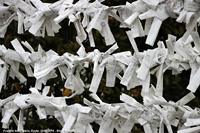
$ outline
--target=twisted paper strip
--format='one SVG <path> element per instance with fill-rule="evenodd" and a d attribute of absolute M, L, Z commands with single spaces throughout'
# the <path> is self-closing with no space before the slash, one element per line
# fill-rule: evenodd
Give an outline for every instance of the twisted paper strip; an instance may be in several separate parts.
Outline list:
<path fill-rule="evenodd" d="M 16 39 L 11 42 L 15 50 L 7 49 L 1 44 L 0 50 L 1 54 L 0 89 L 6 84 L 6 77 L 9 69 L 9 76 L 13 78 L 17 77 L 20 82 L 25 82 L 26 78 L 18 71 L 20 63 L 24 65 L 28 76 L 36 78 L 35 87 L 30 89 L 31 94 L 16 94 L 0 101 L 3 118 L 1 121 L 3 124 L 3 128 L 8 128 L 10 118 L 12 117 L 17 125 L 19 131 L 23 131 L 23 111 L 33 105 L 37 108 L 37 112 L 40 119 L 44 119 L 48 114 L 56 117 L 63 127 L 62 132 L 84 132 L 93 133 L 90 123 L 95 122 L 100 125 L 99 133 L 112 132 L 114 128 L 119 132 L 130 132 L 135 123 L 142 125 L 146 133 L 157 132 L 164 133 L 164 125 L 166 125 L 168 132 L 172 132 L 171 125 L 178 126 L 179 133 L 192 132 L 196 132 L 200 130 L 199 125 L 199 109 L 193 109 L 185 105 L 195 97 L 192 92 L 195 92 L 200 83 L 199 72 L 199 54 L 200 50 L 199 43 L 200 42 L 196 27 L 199 19 L 199 1 L 187 0 L 182 1 L 148 0 L 139 0 L 135 2 L 120 6 L 109 7 L 102 5 L 100 1 L 90 2 L 86 0 L 81 0 L 74 4 L 70 1 L 61 0 L 52 4 L 43 3 L 37 0 L 24 1 L 22 0 L 6 0 L 1 3 L 1 20 L 0 29 L 1 37 L 3 37 L 9 24 L 14 19 L 18 21 L 18 33 L 23 33 L 23 28 L 36 36 L 45 36 L 45 28 L 49 36 L 53 36 L 61 28 L 58 23 L 67 18 L 74 23 L 77 33 L 77 41 L 81 46 L 76 55 L 66 53 L 60 56 L 52 50 L 46 52 L 40 47 L 35 52 L 28 42 L 20 42 Z M 124 103 L 108 104 L 101 101 L 96 94 L 105 68 L 106 70 L 106 86 L 110 87 L 114 86 L 116 77 L 121 80 L 121 84 L 125 85 L 129 89 L 142 84 L 143 104 L 138 103 L 136 100 L 124 94 L 121 95 L 120 100 Z M 169 17 L 177 18 L 177 22 L 185 22 L 187 31 L 178 41 L 172 34 L 166 41 L 167 47 L 166 49 L 163 42 L 158 42 L 158 47 L 154 49 L 141 52 L 138 50 L 134 38 L 147 35 L 146 43 L 153 46 L 163 20 Z M 168 103 L 163 97 L 163 73 L 167 70 L 172 70 L 172 74 L 178 74 L 191 68 L 191 72 L 190 81 L 187 87 L 191 92 L 177 102 L 169 101 Z M 131 29 L 127 34 L 135 52 L 133 56 L 129 51 L 120 53 L 112 54 L 118 47 L 108 25 L 108 19 L 109 15 L 113 17 L 121 23 L 121 27 Z M 80 71 L 86 67 L 89 62 L 93 63 L 93 76 L 89 90 L 92 92 L 92 97 L 101 103 L 97 104 L 84 99 L 84 102 L 87 106 L 76 104 L 70 106 L 66 105 L 65 99 L 81 94 L 84 90 L 84 83 L 80 77 Z M 74 93 L 69 97 L 50 97 L 46 96 L 49 90 L 48 86 L 42 88 L 42 84 L 45 85 L 48 80 L 57 76 L 55 68 L 58 68 L 62 78 L 66 80 L 65 87 L 71 89 Z M 98 30 L 105 39 L 107 45 L 114 44 L 110 49 L 105 52 L 101 52 L 97 49 L 92 52 L 86 53 L 82 43 L 88 36 L 91 47 L 95 46 L 94 40 L 92 34 L 92 29 Z M 150 85 L 150 78 L 155 72 L 157 76 L 157 82 L 156 87 Z M 13 113 L 20 108 L 19 120 Z M 146 20 L 144 30 L 139 20 Z M 24 50 L 21 44 L 29 50 L 29 52 Z M 118 75 L 123 70 L 124 76 Z M 42 89 L 42 95 L 37 91 Z M 190 45 L 193 41 L 195 46 Z M 84 14 L 82 19 L 80 14 Z M 80 130 L 80 127 L 85 129 Z"/>

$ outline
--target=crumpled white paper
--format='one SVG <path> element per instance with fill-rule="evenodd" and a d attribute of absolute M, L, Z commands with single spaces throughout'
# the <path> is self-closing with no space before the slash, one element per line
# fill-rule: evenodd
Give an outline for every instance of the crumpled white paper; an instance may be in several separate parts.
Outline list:
<path fill-rule="evenodd" d="M 36 36 L 45 36 L 45 29 L 48 36 L 53 36 L 59 31 L 60 27 L 59 23 L 65 19 L 69 19 L 69 24 L 73 23 L 77 32 L 76 40 L 80 46 L 76 56 L 67 52 L 60 56 L 54 50 L 44 51 L 40 45 L 37 51 L 34 51 L 30 44 L 26 41 L 19 42 L 16 38 L 11 43 L 14 49 L 7 49 L 4 45 L 0 45 L 0 91 L 6 84 L 7 76 L 14 78 L 18 78 L 20 82 L 25 83 L 29 77 L 35 77 L 35 86 L 28 89 L 32 92 L 29 94 L 20 94 L 18 93 L 4 99 L 0 99 L 0 104 L 2 116 L 2 128 L 9 128 L 10 119 L 14 120 L 18 131 L 23 131 L 24 115 L 24 110 L 32 106 L 36 107 L 38 115 L 40 119 L 45 119 L 47 115 L 54 116 L 60 123 L 63 127 L 61 132 L 79 132 L 94 133 L 91 124 L 94 122 L 100 125 L 99 133 L 111 133 L 115 130 L 120 133 L 129 133 L 135 124 L 139 124 L 143 126 L 145 132 L 150 133 L 164 133 L 164 125 L 168 132 L 172 133 L 172 126 L 177 127 L 179 133 L 199 132 L 200 117 L 198 108 L 193 109 L 185 104 L 195 98 L 195 93 L 200 84 L 200 70 L 199 66 L 200 62 L 200 45 L 199 47 L 200 38 L 197 29 L 200 18 L 199 12 L 200 4 L 200 0 L 140 0 L 122 5 L 109 7 L 102 4 L 100 0 L 92 2 L 88 0 L 80 0 L 76 3 L 72 0 L 60 0 L 54 3 L 44 3 L 39 0 L 5 0 L 0 2 L 0 37 L 4 37 L 9 24 L 14 20 L 18 22 L 18 33 L 23 34 L 26 30 Z M 119 78 L 121 84 L 127 87 L 128 90 L 141 84 L 142 88 L 143 105 L 133 98 L 125 94 L 121 94 L 120 99 L 123 102 L 113 104 L 105 103 L 96 95 L 103 73 L 106 73 L 106 87 L 114 87 L 116 78 Z M 192 69 L 187 88 L 190 92 L 178 101 L 166 101 L 163 96 L 163 78 L 166 70 L 172 70 L 173 75 L 179 74 L 184 70 Z M 140 52 L 135 41 L 135 37 L 142 37 L 147 35 L 146 44 L 153 46 L 162 24 L 169 17 L 174 18 L 177 22 L 186 24 L 186 33 L 179 39 L 172 35 L 169 35 L 165 47 L 164 42 L 157 42 L 158 47 Z M 71 98 L 84 92 L 85 84 L 80 77 L 84 69 L 88 67 L 88 63 L 93 63 L 93 75 L 89 90 L 92 92 L 91 97 L 100 103 L 95 103 L 88 100 L 84 99 L 85 106 L 79 104 L 67 105 L 65 99 Z M 120 22 L 120 28 L 126 28 L 131 29 L 126 32 L 134 52 L 133 54 L 129 51 L 114 53 L 118 48 L 117 44 L 109 26 L 109 19 L 111 16 Z M 72 90 L 72 96 L 61 97 L 47 96 L 50 87 L 45 85 L 49 79 L 57 77 L 60 74 L 65 83 L 64 87 Z M 87 53 L 82 42 L 89 38 L 91 48 L 96 46 L 92 31 L 94 29 L 99 31 L 104 38 L 107 45 L 112 45 L 107 51 L 102 52 L 97 49 L 91 52 Z M 155 87 L 150 84 L 151 74 L 156 74 L 157 82 Z M 19 64 L 24 65 L 28 77 L 24 76 L 19 71 Z M 19 119 L 13 114 L 19 109 Z M 145 20 L 145 27 L 142 26 L 141 20 Z M 56 67 L 59 71 L 59 74 L 56 73 Z M 25 51 L 24 47 L 29 50 Z"/>

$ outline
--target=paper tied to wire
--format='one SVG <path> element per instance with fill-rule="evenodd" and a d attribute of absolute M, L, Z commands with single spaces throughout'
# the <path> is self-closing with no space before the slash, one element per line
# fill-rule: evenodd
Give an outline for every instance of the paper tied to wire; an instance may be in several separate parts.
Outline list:
<path fill-rule="evenodd" d="M 23 111 L 33 105 L 37 108 L 37 113 L 40 119 L 44 119 L 48 115 L 54 116 L 63 125 L 62 132 L 83 132 L 92 133 L 94 132 L 90 124 L 94 122 L 100 125 L 99 132 L 104 133 L 108 132 L 112 133 L 115 128 L 119 132 L 130 132 L 134 125 L 135 124 L 141 124 L 146 132 L 158 130 L 164 132 L 164 124 L 167 128 L 168 132 L 172 132 L 171 126 L 177 127 L 179 122 L 184 119 L 187 120 L 185 124 L 179 127 L 180 128 L 179 132 L 188 131 L 196 131 L 197 127 L 195 129 L 187 127 L 194 126 L 198 124 L 198 122 L 192 124 L 190 121 L 195 118 L 199 116 L 196 109 L 193 109 L 185 105 L 189 102 L 195 97 L 192 92 L 188 94 L 178 101 L 176 103 L 171 101 L 167 102 L 162 96 L 156 96 L 155 91 L 156 93 L 154 86 L 150 87 L 148 92 L 143 94 L 144 100 L 144 105 L 138 102 L 133 98 L 123 93 L 120 97 L 122 103 L 108 104 L 101 101 L 99 97 L 95 93 L 90 96 L 100 103 L 91 102 L 84 98 L 84 103 L 88 106 L 83 106 L 79 104 L 70 105 L 66 105 L 64 98 L 60 97 L 46 96 L 49 91 L 49 87 L 44 87 L 41 94 L 36 88 L 30 88 L 31 94 L 20 94 L 18 93 L 10 97 L 1 100 L 1 105 L 4 113 L 4 117 L 1 121 L 6 129 L 9 123 L 9 119 L 14 119 L 18 127 L 18 131 L 23 131 Z M 18 120 L 14 114 L 14 112 L 20 109 L 19 119 Z"/>
<path fill-rule="evenodd" d="M 28 21 L 31 23 L 31 27 L 28 29 L 30 33 L 34 34 L 36 36 L 45 36 L 45 31 L 46 31 L 48 36 L 55 36 L 55 33 L 59 33 L 58 32 L 61 27 L 60 25 L 55 23 L 54 18 L 55 20 L 56 14 L 54 13 L 58 13 L 58 11 L 61 5 L 60 6 L 61 2 L 59 1 L 52 4 L 44 3 L 43 3 L 39 0 L 31 0 L 31 2 L 37 9 L 35 13 L 31 15 Z"/>
<path fill-rule="evenodd" d="M 161 1 L 158 0 L 154 1 L 140 0 L 129 3 L 127 1 L 126 5 L 115 6 L 109 7 L 104 5 L 99 1 L 90 2 L 87 0 L 80 0 L 75 3 L 74 4 L 73 0 L 69 1 L 61 0 L 51 4 L 49 3 L 44 3 L 40 1 L 32 0 L 28 1 L 18 0 L 13 1 L 4 1 L 1 3 L 9 6 L 2 6 L 2 12 L 1 16 L 3 17 L 1 26 L 3 30 L 2 37 L 3 37 L 9 24 L 13 20 L 15 16 L 19 18 L 15 19 L 18 21 L 18 33 L 23 35 L 23 31 L 27 30 L 36 36 L 44 36 L 46 30 L 48 36 L 53 36 L 59 31 L 60 27 L 59 23 L 65 19 L 69 19 L 69 23 L 73 23 L 77 32 L 77 38 L 82 42 L 87 39 L 87 35 L 90 42 L 91 47 L 95 47 L 95 41 L 92 34 L 92 29 L 97 29 L 104 38 L 107 45 L 115 44 L 115 39 L 110 29 L 109 20 L 110 16 L 114 18 L 121 23 L 120 27 L 132 29 L 128 32 L 130 32 L 133 38 L 140 37 L 147 35 L 146 44 L 154 45 L 157 36 L 160 28 L 163 21 L 169 17 L 176 18 L 176 22 L 184 22 L 188 25 L 186 27 L 187 31 L 183 37 L 185 41 L 189 35 L 194 28 L 197 23 L 198 18 L 199 2 L 190 0 L 178 1 L 163 0 Z M 144 29 L 140 21 L 140 20 L 146 20 Z M 83 17 L 80 15 L 83 14 Z"/>
<path fill-rule="evenodd" d="M 191 71 L 191 80 L 189 85 L 199 79 L 194 75 L 198 74 L 198 69 L 193 65 L 197 65 L 199 61 L 197 58 L 192 58 L 193 56 L 197 56 L 198 50 L 197 51 L 198 45 L 192 46 L 191 43 L 196 41 L 197 33 L 195 33 L 184 42 L 180 39 L 178 40 L 173 36 L 171 34 L 166 42 L 168 49 L 163 45 L 163 42 L 158 42 L 158 48 L 136 53 L 133 55 L 129 52 L 130 51 L 112 54 L 118 47 L 117 43 L 105 52 L 101 52 L 97 50 L 79 56 L 66 53 L 60 56 L 55 52 L 51 50 L 45 52 L 40 46 L 36 52 L 35 52 L 28 42 L 20 42 L 16 39 L 11 42 L 15 50 L 7 49 L 3 46 L 1 46 L 1 54 L 6 56 L 1 56 L 3 67 L 1 73 L 3 76 L 8 72 L 4 67 L 10 68 L 9 76 L 13 76 L 21 79 L 19 75 L 24 76 L 13 67 L 18 67 L 20 63 L 26 66 L 30 66 L 30 69 L 27 68 L 27 73 L 33 73 L 28 75 L 36 78 L 36 87 L 30 89 L 31 94 L 18 94 L 10 98 L 1 100 L 1 106 L 3 106 L 3 116 L 2 123 L 4 128 L 8 128 L 9 121 L 11 118 L 15 120 L 19 130 L 23 130 L 22 119 L 23 115 L 23 111 L 33 105 L 37 108 L 37 113 L 40 119 L 45 119 L 48 114 L 55 116 L 63 126 L 63 131 L 79 131 L 79 126 L 84 126 L 86 132 L 93 132 L 89 123 L 95 121 L 100 125 L 100 132 L 112 132 L 114 128 L 119 132 L 130 131 L 136 122 L 137 123 L 141 124 L 146 132 L 150 130 L 155 131 L 158 129 L 163 132 L 163 126 L 166 125 L 168 132 L 172 132 L 171 126 L 177 126 L 180 121 L 182 121 L 182 115 L 189 112 L 194 111 L 188 106 L 184 106 L 195 97 L 192 92 L 187 95 L 177 102 L 168 102 L 162 97 L 163 87 L 163 73 L 168 69 L 174 69 L 180 72 L 185 69 L 186 70 L 191 67 L 194 71 Z M 121 104 L 117 104 L 113 111 L 109 104 L 103 102 L 96 96 L 102 75 L 98 74 L 104 72 L 104 68 L 106 68 L 106 74 L 114 77 L 108 80 L 107 86 L 113 87 L 115 81 L 115 77 L 119 78 L 122 84 L 130 88 L 138 85 L 142 85 L 142 94 L 144 101 L 144 105 L 139 103 L 131 97 L 123 94 L 120 99 L 125 103 Z M 65 102 L 65 98 L 70 98 L 84 91 L 84 83 L 80 77 L 80 72 L 85 67 L 84 62 L 90 62 L 94 64 L 93 71 L 94 76 L 89 90 L 93 93 L 95 100 L 99 101 L 100 105 L 91 104 L 90 102 L 85 103 L 94 110 L 87 114 L 82 114 L 76 113 L 69 116 L 64 113 L 70 111 Z M 45 96 L 49 91 L 49 87 L 42 88 L 41 84 L 45 84 L 48 79 L 53 78 L 51 75 L 56 75 L 56 71 L 54 69 L 58 67 L 63 79 L 67 79 L 64 86 L 76 92 L 68 97 L 58 97 L 60 98 Z M 156 72 L 157 74 L 157 82 L 156 87 L 151 86 L 149 89 L 150 81 L 145 78 Z M 20 108 L 20 112 L 19 120 L 12 114 Z M 188 126 L 183 125 L 180 129 L 185 131 Z M 121 112 L 123 107 L 127 110 L 128 114 Z M 139 113 L 137 116 L 129 114 L 135 111 Z M 118 73 L 124 70 L 124 75 L 121 77 Z M 93 113 L 98 114 L 98 118 L 93 118 Z M 135 122 L 129 126 L 127 123 L 133 120 Z M 177 119 L 174 115 L 178 114 L 182 114 Z M 25 51 L 22 47 L 26 47 L 29 51 Z M 70 117 L 67 119 L 62 117 L 62 115 Z M 49 108 L 53 109 L 55 112 L 49 111 Z M 188 117 L 183 119 L 186 119 L 190 120 L 190 114 Z M 65 125 L 70 121 L 72 125 Z M 72 107 L 72 110 L 77 110 L 76 107 Z M 111 112 L 105 112 L 108 108 Z M 37 91 L 42 90 L 42 94 Z M 88 123 L 84 123 L 84 118 Z M 152 109 L 155 114 L 152 114 Z M 162 107 L 156 105 L 158 105 L 164 106 Z M 130 128 L 126 128 L 127 125 Z M 125 124 L 123 125 L 122 120 Z"/>
<path fill-rule="evenodd" d="M 26 30 L 29 28 L 29 24 L 27 20 L 36 10 L 35 7 L 33 7 L 29 1 L 17 0 L 12 0 L 14 1 L 8 0 L 7 1 L 3 1 L 3 4 L 5 5 L 1 5 L 2 12 L 1 15 L 2 19 L 1 30 L 1 37 L 5 37 L 4 36 L 6 32 L 7 28 L 12 21 L 12 20 L 16 20 L 18 23 L 18 29 L 17 31 L 19 34 L 23 34 L 25 29 Z"/>
<path fill-rule="evenodd" d="M 77 33 L 76 40 L 80 47 L 76 55 L 71 54 L 67 52 L 61 55 L 52 50 L 44 51 L 40 45 L 36 52 L 27 41 L 12 40 L 11 43 L 14 49 L 7 49 L 4 45 L 0 45 L 0 91 L 6 88 L 6 81 L 8 77 L 17 78 L 21 83 L 25 83 L 29 77 L 35 78 L 35 86 L 29 89 L 30 93 L 26 94 L 17 93 L 4 99 L 0 99 L 0 103 L 2 118 L 2 128 L 9 129 L 11 118 L 15 122 L 18 131 L 24 131 L 25 114 L 25 110 L 34 106 L 40 119 L 46 119 L 48 115 L 55 117 L 62 126 L 62 132 L 73 132 L 78 133 L 83 132 L 90 133 L 94 132 L 91 124 L 94 122 L 100 126 L 98 133 L 111 133 L 115 130 L 120 133 L 127 133 L 131 131 L 135 124 L 140 124 L 147 133 L 165 132 L 164 126 L 169 133 L 173 133 L 172 126 L 177 127 L 178 133 L 200 132 L 199 121 L 200 117 L 199 112 L 199 108 L 192 108 L 185 105 L 195 98 L 194 94 L 197 90 L 200 84 L 200 68 L 199 70 L 200 60 L 199 56 L 200 50 L 199 44 L 200 40 L 198 31 L 200 0 L 140 0 L 130 3 L 128 2 L 124 5 L 113 6 L 109 7 L 102 4 L 100 0 L 92 2 L 85 0 L 80 0 L 76 2 L 72 0 L 61 0 L 54 3 L 44 3 L 39 0 L 5 0 L 0 2 L 0 37 L 4 37 L 8 27 L 13 20 L 18 21 L 18 33 L 23 34 L 26 30 L 36 36 L 45 36 L 46 30 L 48 36 L 54 36 L 62 26 L 58 25 L 65 19 L 69 19 L 69 24 L 73 23 Z M 184 70 L 188 70 L 191 69 L 191 72 L 187 88 L 190 92 L 178 101 L 167 101 L 163 96 L 163 87 L 164 73 L 168 70 L 172 70 L 173 75 L 179 74 Z M 112 104 L 103 102 L 97 94 L 104 72 L 106 75 L 106 87 L 115 87 L 116 78 L 129 90 L 138 86 L 142 86 L 141 96 L 143 97 L 143 103 L 140 103 L 133 98 L 124 93 L 120 95 L 121 103 L 116 103 Z M 157 42 L 157 47 L 143 51 L 139 51 L 135 38 L 147 35 L 146 44 L 153 46 L 154 45 L 162 23 L 169 17 L 175 19 L 180 23 L 184 22 L 186 25 L 186 31 L 182 37 L 178 39 L 172 35 L 168 35 L 168 39 L 164 42 L 160 41 Z M 134 52 L 126 51 L 116 53 L 118 46 L 111 31 L 109 22 L 111 17 L 120 22 L 120 28 L 128 28 L 126 33 Z M 72 98 L 83 93 L 86 87 L 85 81 L 80 77 L 86 72 L 85 69 L 89 67 L 92 63 L 92 79 L 89 85 L 89 90 L 93 99 L 99 103 L 89 101 L 85 97 L 83 101 L 85 105 L 77 104 L 67 105 L 65 100 Z M 65 82 L 63 87 L 71 90 L 72 94 L 68 96 L 56 97 L 52 94 L 50 86 L 46 86 L 47 81 L 60 75 Z M 91 47 L 95 47 L 95 40 L 92 32 L 95 28 L 99 32 L 105 40 L 106 45 L 111 45 L 109 49 L 104 52 L 97 49 L 87 53 L 83 43 L 88 37 Z M 153 74 L 155 74 L 157 79 L 155 87 L 150 82 Z M 23 75 L 20 71 L 20 65 L 24 65 L 27 76 Z M 19 114 L 17 119 L 15 113 L 19 109 Z M 142 21 L 145 20 L 143 28 Z"/>

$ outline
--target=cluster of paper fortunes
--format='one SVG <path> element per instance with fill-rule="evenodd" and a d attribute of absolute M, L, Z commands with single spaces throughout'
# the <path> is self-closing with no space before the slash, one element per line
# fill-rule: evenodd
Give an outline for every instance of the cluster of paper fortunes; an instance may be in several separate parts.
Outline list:
<path fill-rule="evenodd" d="M 59 31 L 60 27 L 58 23 L 67 18 L 71 24 L 73 23 L 77 31 L 76 41 L 81 45 L 75 56 L 67 52 L 61 56 L 52 50 L 46 52 L 39 46 L 38 51 L 34 51 L 28 42 L 20 42 L 16 39 L 10 42 L 15 50 L 7 49 L 4 45 L 0 45 L 0 91 L 6 84 L 7 77 L 17 78 L 22 83 L 27 80 L 19 71 L 19 64 L 24 64 L 28 77 L 36 77 L 35 87 L 29 89 L 32 94 L 15 94 L 0 101 L 3 128 L 9 128 L 9 124 L 11 117 L 17 125 L 17 131 L 23 131 L 24 117 L 24 110 L 32 106 L 37 107 L 37 113 L 40 119 L 44 119 L 49 115 L 54 116 L 60 123 L 63 127 L 62 132 L 90 133 L 94 132 L 90 124 L 94 122 L 100 125 L 99 133 L 112 133 L 114 128 L 120 133 L 129 133 L 135 124 L 139 124 L 143 126 L 145 133 L 164 133 L 164 127 L 165 125 L 169 133 L 172 133 L 172 126 L 178 127 L 178 133 L 200 132 L 200 112 L 198 108 L 193 109 L 185 104 L 195 98 L 194 93 L 200 84 L 200 60 L 199 56 L 200 52 L 200 38 L 197 29 L 197 25 L 200 19 L 200 0 L 140 0 L 122 5 L 109 7 L 102 4 L 102 0 L 97 0 L 93 2 L 86 0 L 80 0 L 75 3 L 71 0 L 61 0 L 54 3 L 44 3 L 39 0 L 0 0 L 0 36 L 4 37 L 8 26 L 15 19 L 18 23 L 18 33 L 23 35 L 23 31 L 28 31 L 36 36 L 45 36 L 46 29 L 48 36 L 52 36 Z M 110 104 L 102 102 L 96 94 L 103 74 L 106 69 L 106 86 L 110 87 L 114 87 L 116 78 L 120 78 L 120 83 L 130 89 L 142 84 L 142 90 L 143 104 L 141 104 L 131 97 L 125 94 L 119 96 L 122 103 Z M 176 102 L 171 101 L 167 102 L 163 97 L 163 75 L 166 70 L 172 70 L 172 74 L 178 74 L 187 69 L 192 69 L 187 88 L 191 92 Z M 158 47 L 147 51 L 139 52 L 134 38 L 147 35 L 146 44 L 153 46 L 162 23 L 168 17 L 174 18 L 178 22 L 186 24 L 186 32 L 178 41 L 175 36 L 169 35 L 165 43 L 160 41 L 157 43 Z M 112 54 L 118 47 L 109 27 L 108 20 L 111 16 L 121 23 L 120 28 L 129 28 L 127 35 L 134 50 L 134 55 L 129 51 Z M 81 72 L 90 65 L 88 64 L 93 62 L 93 77 L 90 86 L 91 96 L 100 103 L 91 102 L 84 98 L 84 106 L 79 104 L 67 105 L 65 100 L 80 94 L 84 91 L 85 84 L 80 77 Z M 42 87 L 48 80 L 57 76 L 56 71 L 57 67 L 63 80 L 66 80 L 64 87 L 72 90 L 73 94 L 68 97 L 62 97 L 46 96 L 50 88 L 49 86 Z M 91 47 L 95 47 L 95 41 L 92 34 L 92 29 L 97 29 L 104 38 L 107 45 L 113 45 L 105 52 L 101 52 L 96 49 L 92 52 L 86 53 L 82 42 L 88 37 Z M 156 86 L 150 85 L 150 80 L 151 74 L 156 74 L 157 78 L 157 82 Z M 19 119 L 13 114 L 19 109 Z M 143 27 L 140 20 L 145 20 L 145 26 Z M 25 51 L 24 47 L 30 51 Z M 123 71 L 123 75 L 119 74 Z M 196 44 L 193 47 L 192 43 Z"/>

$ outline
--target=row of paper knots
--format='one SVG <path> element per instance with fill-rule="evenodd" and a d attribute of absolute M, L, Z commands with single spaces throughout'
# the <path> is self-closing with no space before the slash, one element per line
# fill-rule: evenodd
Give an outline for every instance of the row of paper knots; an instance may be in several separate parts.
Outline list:
<path fill-rule="evenodd" d="M 73 0 L 61 0 L 51 4 L 43 3 L 38 0 L 5 0 L 0 2 L 1 8 L 0 19 L 0 34 L 3 38 L 10 23 L 14 20 L 18 20 L 18 33 L 22 34 L 25 29 L 36 36 L 45 36 L 45 29 L 50 37 L 55 35 L 60 29 L 59 23 L 66 18 L 75 25 L 77 33 L 76 41 L 81 45 L 76 55 L 66 53 L 60 56 L 52 50 L 45 52 L 40 46 L 36 53 L 28 42 L 21 42 L 30 52 L 25 51 L 21 45 L 16 39 L 11 42 L 15 50 L 6 49 L 3 45 L 0 47 L 1 57 L 0 87 L 6 84 L 6 75 L 10 67 L 8 76 L 13 78 L 17 77 L 21 82 L 25 82 L 26 78 L 19 72 L 19 64 L 22 63 L 25 67 L 28 76 L 36 78 L 35 87 L 30 89 L 32 93 L 24 95 L 17 94 L 0 101 L 2 110 L 3 118 L 1 121 L 3 124 L 3 128 L 8 128 L 10 118 L 12 117 L 16 122 L 19 131 L 23 131 L 23 110 L 30 107 L 32 105 L 36 106 L 38 115 L 42 120 L 48 114 L 56 117 L 63 126 L 62 132 L 93 132 L 89 123 L 94 121 L 100 125 L 99 133 L 112 132 L 114 127 L 119 132 L 130 132 L 135 123 L 141 124 L 144 128 L 145 132 L 164 132 L 164 125 L 166 125 L 168 132 L 172 132 L 171 125 L 175 126 L 179 126 L 179 133 L 199 131 L 199 118 L 198 109 L 192 109 L 184 104 L 187 103 L 195 97 L 192 92 L 195 92 L 200 83 L 199 55 L 200 51 L 200 38 L 196 28 L 199 21 L 199 16 L 200 0 L 169 1 L 171 0 L 139 0 L 125 5 L 109 7 L 102 4 L 101 1 L 90 2 L 86 0 L 81 0 L 73 4 Z M 116 77 L 120 79 L 121 83 L 129 89 L 142 84 L 143 105 L 137 102 L 132 98 L 122 93 L 120 100 L 125 103 L 111 104 L 107 104 L 101 101 L 96 94 L 105 67 L 107 71 L 106 86 L 114 87 Z M 168 102 L 162 97 L 163 93 L 163 73 L 167 70 L 171 69 L 173 74 L 178 74 L 191 68 L 191 74 L 189 84 L 186 89 L 193 91 L 177 102 Z M 141 52 L 137 48 L 134 38 L 147 35 L 146 44 L 154 45 L 158 32 L 163 21 L 169 17 L 176 18 L 176 22 L 185 22 L 187 30 L 181 39 L 176 41 L 176 37 L 170 35 L 166 43 L 167 47 L 166 49 L 163 42 L 158 42 L 158 48 Z M 67 106 L 64 99 L 70 98 L 83 92 L 85 86 L 80 77 L 80 71 L 87 67 L 89 62 L 93 62 L 93 77 L 89 89 L 92 93 L 93 98 L 101 103 L 99 105 L 85 100 L 85 104 L 89 107 L 84 107 L 78 104 Z M 120 27 L 125 28 L 130 28 L 127 34 L 135 52 L 133 56 L 129 51 L 112 54 L 118 47 L 112 34 L 109 27 L 108 20 L 109 16 L 113 17 L 121 23 Z M 74 93 L 69 97 L 51 97 L 45 96 L 49 90 L 49 87 L 43 88 L 43 95 L 36 90 L 42 90 L 42 84 L 45 85 L 48 80 L 57 76 L 55 68 L 58 68 L 62 78 L 66 80 L 65 87 L 71 89 Z M 115 44 L 107 51 L 103 52 L 96 50 L 92 52 L 86 53 L 82 43 L 88 36 L 91 47 L 95 47 L 95 41 L 92 34 L 92 29 L 97 29 L 105 39 L 107 45 Z M 155 73 L 157 76 L 157 82 L 156 87 L 150 85 L 150 75 Z M 20 108 L 19 120 L 15 117 L 14 112 Z M 141 24 L 140 20 L 146 20 L 144 30 Z M 124 76 L 119 74 L 123 70 Z M 97 115 L 93 116 L 96 113 L 100 117 L 96 118 Z M 195 46 L 190 45 L 193 41 Z M 84 126 L 86 130 L 81 130 Z M 151 67 L 155 69 L 150 71 Z M 83 19 L 80 15 L 83 14 Z"/>

